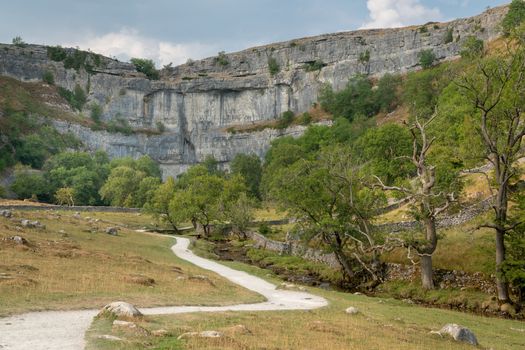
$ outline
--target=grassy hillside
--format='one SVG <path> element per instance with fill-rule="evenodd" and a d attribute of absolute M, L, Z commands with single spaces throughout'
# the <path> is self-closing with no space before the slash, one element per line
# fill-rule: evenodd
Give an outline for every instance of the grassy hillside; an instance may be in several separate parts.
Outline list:
<path fill-rule="evenodd" d="M 231 350 L 250 349 L 346 349 L 437 349 L 472 349 L 472 346 L 459 344 L 448 338 L 428 333 L 433 330 L 439 330 L 445 323 L 457 323 L 470 328 L 477 336 L 482 349 L 519 349 L 525 346 L 523 334 L 525 327 L 522 322 L 499 319 L 492 319 L 451 311 L 423 308 L 392 299 L 370 298 L 364 296 L 309 288 L 310 292 L 324 296 L 331 303 L 328 307 L 312 311 L 256 312 L 188 314 L 169 316 L 148 317 L 137 323 L 148 331 L 163 329 L 168 331 L 168 337 L 158 337 L 135 333 L 111 332 L 111 320 L 96 320 L 87 335 L 89 343 L 87 349 L 93 350 L 134 349 L 227 349 Z M 224 338 L 176 340 L 178 336 L 187 331 L 219 330 L 226 334 Z M 226 263 L 232 267 L 247 271 L 276 283 L 281 282 L 274 276 L 269 276 L 268 271 L 238 263 Z M 95 338 L 101 334 L 111 334 L 124 338 L 125 342 L 113 342 Z M 348 315 L 343 311 L 350 306 L 357 307 L 361 312 L 357 315 Z M 244 325 L 251 333 L 245 334 L 236 333 L 234 325 Z"/>
<path fill-rule="evenodd" d="M 231 284 L 223 279 L 199 269 L 175 257 L 169 247 L 174 243 L 172 238 L 135 232 L 134 229 L 150 225 L 152 219 L 148 216 L 137 214 L 99 213 L 82 213 L 80 218 L 74 216 L 73 212 L 32 211 L 28 212 L 15 212 L 12 220 L 0 216 L 0 296 L 0 315 L 18 313 L 26 311 L 98 308 L 112 301 L 123 300 L 142 306 L 193 304 L 222 305 L 231 303 L 260 301 L 261 297 Z M 46 225 L 45 229 L 21 227 L 21 219 L 37 220 Z M 119 235 L 113 236 L 105 233 L 106 227 L 119 227 Z M 27 244 L 19 244 L 8 238 L 17 235 L 27 240 Z M 192 278 L 196 275 L 204 275 L 204 279 Z"/>

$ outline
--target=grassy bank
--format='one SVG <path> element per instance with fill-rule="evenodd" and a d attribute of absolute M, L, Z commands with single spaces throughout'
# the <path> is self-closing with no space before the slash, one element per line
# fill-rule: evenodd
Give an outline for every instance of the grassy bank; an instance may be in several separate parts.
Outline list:
<path fill-rule="evenodd" d="M 12 220 L 0 216 L 0 316 L 27 311 L 97 308 L 116 300 L 124 300 L 143 307 L 147 306 L 193 304 L 220 305 L 242 302 L 251 302 L 263 300 L 260 296 L 234 285 L 215 275 L 199 269 L 175 256 L 169 249 L 174 242 L 173 238 L 135 232 L 134 229 L 149 225 L 153 219 L 142 214 L 98 213 L 82 213 L 79 219 L 71 212 L 30 211 L 24 212 L 15 212 Z M 38 220 L 45 225 L 45 229 L 21 227 L 20 219 Z M 107 227 L 124 225 L 128 228 L 120 227 L 117 237 L 104 233 Z M 27 240 L 27 244 L 18 244 L 8 238 L 17 235 Z M 191 278 L 196 275 L 205 275 L 205 279 Z"/>

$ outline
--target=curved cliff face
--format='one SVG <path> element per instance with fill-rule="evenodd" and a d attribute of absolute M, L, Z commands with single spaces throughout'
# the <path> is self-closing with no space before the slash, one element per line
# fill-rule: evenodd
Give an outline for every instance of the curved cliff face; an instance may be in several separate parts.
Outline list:
<path fill-rule="evenodd" d="M 263 155 L 273 138 L 286 134 L 298 135 L 305 129 L 297 126 L 286 131 L 266 130 L 260 132 L 231 134 L 225 131 L 228 127 L 249 124 L 277 118 L 288 109 L 296 113 L 307 111 L 317 99 L 319 89 L 325 82 L 337 89 L 343 88 L 350 77 L 356 74 L 380 75 L 389 72 L 404 72 L 418 69 L 418 54 L 423 50 L 432 49 L 439 61 L 456 58 L 464 38 L 473 35 L 486 41 L 497 37 L 499 24 L 508 8 L 498 7 L 475 17 L 443 23 L 384 30 L 366 30 L 317 36 L 248 49 L 243 51 L 191 62 L 177 67 L 164 69 L 159 81 L 149 81 L 143 74 L 136 72 L 132 65 L 102 57 L 88 74 L 85 69 L 65 69 L 63 63 L 49 60 L 46 47 L 33 45 L 22 48 L 9 45 L 0 45 L 0 74 L 23 80 L 41 80 L 45 70 L 53 73 L 56 85 L 72 90 L 78 84 L 88 92 L 89 103 L 96 103 L 103 107 L 103 120 L 124 119 L 137 129 L 155 129 L 159 122 L 167 128 L 160 136 L 140 132 L 130 136 L 91 130 L 80 126 L 56 122 L 57 129 L 74 131 L 90 149 L 103 148 L 112 156 L 138 156 L 146 154 L 159 161 L 166 175 L 175 175 L 211 153 L 221 162 L 228 162 L 239 152 Z M 278 65 L 278 71 L 270 74 L 269 59 Z M 446 40 L 448 32 L 452 32 L 453 41 Z"/>

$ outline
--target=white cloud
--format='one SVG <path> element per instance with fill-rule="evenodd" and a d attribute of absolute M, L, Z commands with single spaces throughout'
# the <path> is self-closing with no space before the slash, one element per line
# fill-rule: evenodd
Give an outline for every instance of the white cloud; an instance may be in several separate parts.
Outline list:
<path fill-rule="evenodd" d="M 112 57 L 116 57 L 120 60 L 126 61 L 133 57 L 145 58 L 152 59 L 160 67 L 171 62 L 175 65 L 185 63 L 189 58 L 196 59 L 214 55 L 219 51 L 216 45 L 207 45 L 196 42 L 186 43 L 173 43 L 159 40 L 141 35 L 136 29 L 124 28 L 117 32 L 113 32 L 97 36 L 89 36 L 76 42 L 63 44 L 66 46 L 79 47 L 85 50 L 90 49 L 91 51 Z"/>
<path fill-rule="evenodd" d="M 442 14 L 438 8 L 428 8 L 421 4 L 419 0 L 367 0 L 367 6 L 371 20 L 363 25 L 360 29 L 377 28 L 385 28 L 400 27 L 420 23 L 424 23 L 430 21 L 435 21 L 442 18 Z"/>

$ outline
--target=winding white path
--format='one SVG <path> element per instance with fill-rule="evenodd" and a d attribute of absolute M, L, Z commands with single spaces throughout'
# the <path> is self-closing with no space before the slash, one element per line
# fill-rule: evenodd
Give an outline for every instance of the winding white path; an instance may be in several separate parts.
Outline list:
<path fill-rule="evenodd" d="M 0 350 L 79 350 L 85 348 L 84 336 L 98 310 L 79 310 L 72 311 L 33 312 L 0 319 Z M 210 260 L 199 257 L 193 254 L 188 248 L 190 242 L 188 238 L 178 237 L 176 244 L 171 248 L 175 255 L 194 264 L 199 267 L 212 271 L 241 286 L 263 295 L 267 300 L 266 302 L 251 304 L 241 304 L 217 307 L 207 306 L 183 306 L 144 308 L 140 310 L 146 315 L 188 313 L 193 312 L 249 311 L 290 310 L 302 310 L 320 308 L 328 304 L 324 298 L 303 292 L 277 290 L 276 286 L 250 274 L 230 268 Z"/>

